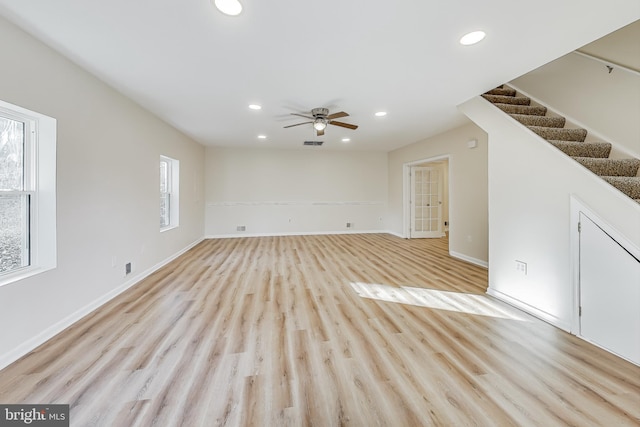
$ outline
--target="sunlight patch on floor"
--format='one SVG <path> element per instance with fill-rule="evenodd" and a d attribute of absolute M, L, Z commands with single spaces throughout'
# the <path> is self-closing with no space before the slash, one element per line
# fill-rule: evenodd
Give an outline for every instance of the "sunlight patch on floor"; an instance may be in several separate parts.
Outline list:
<path fill-rule="evenodd" d="M 407 286 L 392 286 L 388 285 L 357 282 L 349 283 L 353 289 L 360 297 L 390 302 L 430 308 L 476 315 L 523 321 L 528 321 L 527 317 L 514 308 L 508 306 L 486 295 L 473 294 Z"/>

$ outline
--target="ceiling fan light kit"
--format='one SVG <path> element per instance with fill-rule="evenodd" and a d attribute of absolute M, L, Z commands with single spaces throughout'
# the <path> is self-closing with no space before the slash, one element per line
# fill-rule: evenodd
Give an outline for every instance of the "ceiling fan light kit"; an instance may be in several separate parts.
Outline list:
<path fill-rule="evenodd" d="M 325 108 L 315 108 L 310 111 L 311 116 L 297 113 L 291 113 L 291 115 L 299 116 L 310 120 L 310 121 L 284 126 L 286 128 L 307 124 L 312 124 L 317 136 L 321 136 L 324 135 L 324 131 L 328 125 L 338 126 L 354 130 L 359 126 L 337 121 L 335 119 L 349 116 L 349 114 L 345 112 L 341 112 L 329 114 L 329 109 Z"/>
<path fill-rule="evenodd" d="M 322 118 L 319 117 L 314 120 L 313 127 L 318 131 L 322 131 L 326 128 L 327 124 L 326 120 Z"/>

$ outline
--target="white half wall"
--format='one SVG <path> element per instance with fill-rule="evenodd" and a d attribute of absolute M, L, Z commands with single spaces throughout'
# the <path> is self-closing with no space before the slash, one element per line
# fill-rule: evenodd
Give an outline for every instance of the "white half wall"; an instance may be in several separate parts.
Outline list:
<path fill-rule="evenodd" d="M 640 205 L 617 190 L 523 126 L 481 97 L 476 97 L 461 105 L 460 109 L 487 132 L 489 137 L 489 293 L 509 302 L 565 330 L 572 330 L 572 315 L 576 306 L 574 296 L 571 245 L 571 197 L 578 198 L 612 228 L 634 245 L 640 248 Z M 516 260 L 527 263 L 526 275 L 516 269 Z"/>
<path fill-rule="evenodd" d="M 389 203 L 388 228 L 393 233 L 404 237 L 403 200 L 403 170 L 405 164 L 446 156 L 449 158 L 449 175 L 448 179 L 449 195 L 448 203 L 449 221 L 449 247 L 452 255 L 483 265 L 488 262 L 488 216 L 487 193 L 487 137 L 484 131 L 472 123 L 470 123 L 452 130 L 395 150 L 389 153 Z M 476 148 L 469 148 L 468 142 L 472 140 L 477 140 Z"/>
<path fill-rule="evenodd" d="M 204 173 L 204 148 L 5 20 L 0 17 L 0 50 L 6 59 L 0 69 L 0 100 L 54 117 L 58 122 L 57 149 L 57 269 L 0 287 L 0 367 L 6 365 L 129 286 L 164 262 L 202 238 L 204 231 L 204 194 L 202 185 Z M 159 155 L 166 155 L 180 161 L 180 227 L 163 233 L 159 231 Z M 132 274 L 124 276 L 126 262 L 132 262 Z"/>
<path fill-rule="evenodd" d="M 386 230 L 385 221 L 387 205 L 387 153 L 374 151 L 361 152 L 329 151 L 319 147 L 287 150 L 277 149 L 240 149 L 207 147 L 206 154 L 206 235 L 216 237 L 354 232 L 382 232 Z M 246 227 L 245 231 L 237 231 L 238 226 Z"/>

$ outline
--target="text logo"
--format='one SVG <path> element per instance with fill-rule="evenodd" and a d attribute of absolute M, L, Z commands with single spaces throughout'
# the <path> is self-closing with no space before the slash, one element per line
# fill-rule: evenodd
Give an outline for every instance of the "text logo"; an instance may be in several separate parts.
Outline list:
<path fill-rule="evenodd" d="M 50 405 L 34 404 L 12 404 L 6 405 L 0 404 L 0 427 L 26 426 L 47 427 L 69 427 L 69 405 L 54 404 Z"/>

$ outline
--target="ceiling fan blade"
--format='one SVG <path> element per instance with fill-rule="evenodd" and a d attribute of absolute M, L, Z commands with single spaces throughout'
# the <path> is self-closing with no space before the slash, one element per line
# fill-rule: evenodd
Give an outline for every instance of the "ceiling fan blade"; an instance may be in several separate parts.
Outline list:
<path fill-rule="evenodd" d="M 297 126 L 307 124 L 314 123 L 310 121 L 311 122 L 306 122 L 294 124 L 292 125 L 284 126 L 284 128 L 288 128 Z"/>
<path fill-rule="evenodd" d="M 329 124 L 338 126 L 351 129 L 354 130 L 358 128 L 358 126 L 342 122 L 334 121 L 333 120 L 329 122 Z"/>
<path fill-rule="evenodd" d="M 289 114 L 294 115 L 302 117 L 313 120 L 315 118 L 313 117 L 312 117 L 296 113 L 291 113 Z"/>
<path fill-rule="evenodd" d="M 322 130 L 317 130 L 317 136 L 323 136 L 324 134 L 324 129 Z"/>
<path fill-rule="evenodd" d="M 349 116 L 349 114 L 345 112 L 337 112 L 339 113 L 334 113 L 327 116 L 327 119 L 331 120 L 332 119 L 338 118 L 345 117 Z"/>

